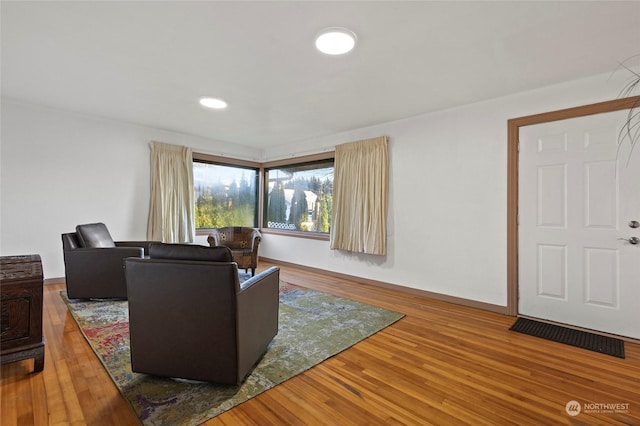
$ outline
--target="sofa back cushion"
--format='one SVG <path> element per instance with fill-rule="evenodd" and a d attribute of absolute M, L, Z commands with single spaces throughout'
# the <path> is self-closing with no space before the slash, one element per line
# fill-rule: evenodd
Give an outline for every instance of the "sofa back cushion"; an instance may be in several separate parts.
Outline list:
<path fill-rule="evenodd" d="M 103 248 L 114 247 L 116 246 L 105 224 L 103 223 L 93 223 L 76 226 L 76 232 L 78 241 L 81 247 L 94 248 Z"/>
<path fill-rule="evenodd" d="M 198 261 L 223 262 L 230 262 L 233 260 L 231 251 L 227 247 L 221 246 L 213 247 L 209 247 L 197 245 L 184 244 L 154 243 L 149 246 L 149 258 L 154 259 L 189 260 Z"/>

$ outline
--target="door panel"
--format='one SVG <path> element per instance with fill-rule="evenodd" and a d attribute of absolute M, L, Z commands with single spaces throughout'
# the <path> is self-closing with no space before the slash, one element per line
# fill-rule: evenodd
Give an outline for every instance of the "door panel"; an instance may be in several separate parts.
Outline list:
<path fill-rule="evenodd" d="M 640 307 L 640 245 L 633 245 L 625 240 L 632 236 L 640 237 L 640 228 L 628 227 L 629 220 L 640 220 L 640 148 L 631 156 L 629 144 L 618 145 L 618 132 L 626 119 L 627 111 L 618 111 L 530 126 L 520 127 L 518 224 L 519 258 L 519 313 L 525 315 L 640 339 L 640 321 L 636 320 Z"/>
<path fill-rule="evenodd" d="M 557 165 L 547 165 L 539 166 L 537 170 L 538 185 L 537 188 L 538 215 L 537 222 L 539 227 L 551 227 L 564 228 L 566 224 L 566 164 L 559 164 Z"/>
<path fill-rule="evenodd" d="M 566 300 L 566 289 L 567 285 L 566 276 L 566 246 L 538 244 L 538 276 L 537 280 L 538 292 L 540 296 Z"/>
<path fill-rule="evenodd" d="M 615 160 L 608 161 L 590 162 L 585 164 L 585 200 L 586 204 L 585 213 L 585 227 L 590 228 L 602 228 L 617 229 L 618 207 L 616 180 L 617 169 Z"/>
<path fill-rule="evenodd" d="M 619 261 L 618 250 L 590 248 L 585 248 L 585 286 L 586 292 L 585 303 L 618 308 L 619 280 L 618 275 Z"/>

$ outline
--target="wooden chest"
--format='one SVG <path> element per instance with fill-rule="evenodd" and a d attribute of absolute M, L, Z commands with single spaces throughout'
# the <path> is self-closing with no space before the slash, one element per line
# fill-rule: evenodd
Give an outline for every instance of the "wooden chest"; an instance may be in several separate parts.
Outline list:
<path fill-rule="evenodd" d="M 0 364 L 34 358 L 34 372 L 42 371 L 44 367 L 44 344 L 42 328 L 43 276 L 40 255 L 25 255 L 21 256 L 0 256 L 0 303 L 1 307 L 0 328 Z"/>

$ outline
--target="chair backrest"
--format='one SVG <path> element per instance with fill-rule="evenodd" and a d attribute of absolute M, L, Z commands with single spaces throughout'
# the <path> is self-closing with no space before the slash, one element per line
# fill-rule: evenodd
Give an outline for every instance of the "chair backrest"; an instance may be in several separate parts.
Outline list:
<path fill-rule="evenodd" d="M 85 224 L 76 226 L 76 234 L 81 247 L 93 248 L 114 247 L 116 246 L 105 224 L 103 223 L 94 223 L 90 224 Z"/>
<path fill-rule="evenodd" d="M 238 330 L 237 317 L 240 288 L 236 263 L 152 258 L 146 259 L 126 258 L 125 265 L 129 311 L 129 325 L 133 371 L 172 377 L 199 378 L 236 384 L 238 371 Z M 220 253 L 218 248 L 202 248 L 207 249 Z M 217 354 L 214 359 L 206 354 Z"/>
<path fill-rule="evenodd" d="M 188 260 L 197 261 L 220 262 L 231 262 L 233 259 L 232 254 L 229 248 L 224 246 L 211 247 L 195 245 L 185 244 L 152 243 L 149 247 L 149 258 L 154 259 Z"/>
<path fill-rule="evenodd" d="M 249 249 L 252 248 L 254 234 L 260 232 L 255 229 L 250 227 L 224 227 L 217 229 L 219 241 L 221 245 L 225 245 L 233 250 Z"/>

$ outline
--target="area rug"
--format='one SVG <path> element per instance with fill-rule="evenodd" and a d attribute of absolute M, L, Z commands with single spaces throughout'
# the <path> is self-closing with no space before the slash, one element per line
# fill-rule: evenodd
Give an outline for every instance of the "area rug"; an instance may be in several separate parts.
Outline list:
<path fill-rule="evenodd" d="M 97 301 L 69 300 L 64 291 L 60 293 L 80 329 L 116 385 L 143 425 L 195 425 L 200 424 L 269 389 L 297 375 L 370 336 L 400 319 L 403 315 L 395 312 L 281 282 L 280 289 L 279 331 L 263 358 L 241 386 L 218 385 L 207 383 L 155 377 L 131 372 L 127 301 Z"/>
<path fill-rule="evenodd" d="M 509 330 L 511 330 L 557 342 L 621 358 L 625 358 L 624 345 L 624 341 L 614 338 L 551 324 L 519 317 Z"/>

